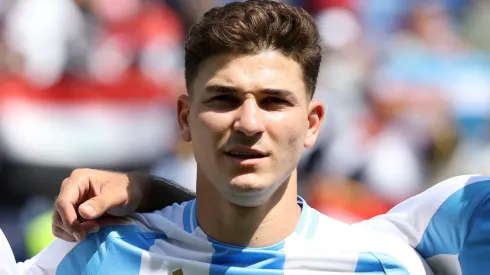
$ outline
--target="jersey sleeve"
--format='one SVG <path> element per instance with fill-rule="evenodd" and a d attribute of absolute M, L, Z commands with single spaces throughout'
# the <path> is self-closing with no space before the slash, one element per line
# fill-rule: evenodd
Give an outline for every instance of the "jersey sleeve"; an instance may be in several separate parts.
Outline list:
<path fill-rule="evenodd" d="M 463 274 L 481 274 L 482 270 L 490 270 L 490 195 L 487 195 L 479 204 L 471 217 L 459 255 L 459 260 Z M 490 187 L 490 180 L 487 185 Z"/>
<path fill-rule="evenodd" d="M 2 230 L 0 228 L 0 274 L 12 275 L 21 274 L 23 273 L 18 273 L 14 256 L 10 246 Z"/>
<path fill-rule="evenodd" d="M 76 244 L 76 243 L 67 242 L 57 239 L 34 257 L 24 262 L 16 263 L 12 250 L 3 232 L 0 229 L 0 274 L 5 275 L 54 275 L 58 266 L 63 258 Z"/>
<path fill-rule="evenodd" d="M 389 235 L 396 236 L 414 248 L 429 264 L 436 274 L 477 274 L 484 268 L 490 269 L 490 178 L 482 176 L 460 176 L 443 181 L 422 193 L 401 203 L 385 214 L 355 225 L 359 227 L 367 227 Z"/>

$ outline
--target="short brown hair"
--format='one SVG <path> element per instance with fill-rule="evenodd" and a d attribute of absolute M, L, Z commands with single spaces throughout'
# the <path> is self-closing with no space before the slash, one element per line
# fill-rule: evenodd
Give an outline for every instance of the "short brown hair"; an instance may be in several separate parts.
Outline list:
<path fill-rule="evenodd" d="M 302 68 L 304 81 L 308 93 L 311 99 L 315 91 L 321 58 L 320 35 L 314 19 L 303 9 L 274 1 L 266 0 L 251 0 L 243 2 L 233 2 L 221 7 L 215 7 L 205 13 L 203 19 L 192 27 L 186 39 L 185 48 L 185 74 L 186 84 L 189 91 L 198 72 L 199 67 L 203 60 L 214 55 L 225 53 L 256 54 L 265 50 L 276 50 L 298 62 Z"/>

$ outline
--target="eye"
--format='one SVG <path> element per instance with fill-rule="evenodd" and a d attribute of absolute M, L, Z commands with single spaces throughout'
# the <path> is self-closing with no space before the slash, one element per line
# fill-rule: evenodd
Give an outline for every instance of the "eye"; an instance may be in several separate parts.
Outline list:
<path fill-rule="evenodd" d="M 261 101 L 262 104 L 267 105 L 282 105 L 291 106 L 290 102 L 281 98 L 275 97 L 267 97 Z"/>
<path fill-rule="evenodd" d="M 235 102 L 239 100 L 235 97 L 230 95 L 221 95 L 210 98 L 210 101 L 221 102 Z"/>
<path fill-rule="evenodd" d="M 218 95 L 213 97 L 206 101 L 206 105 L 211 108 L 214 109 L 225 110 L 229 110 L 237 108 L 240 104 L 241 102 L 240 98 L 237 97 L 233 95 L 229 95 L 223 94 L 225 95 Z"/>

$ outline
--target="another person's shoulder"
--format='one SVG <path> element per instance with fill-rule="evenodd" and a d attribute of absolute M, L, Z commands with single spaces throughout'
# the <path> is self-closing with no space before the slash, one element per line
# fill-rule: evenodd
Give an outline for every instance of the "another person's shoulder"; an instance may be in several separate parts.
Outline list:
<path fill-rule="evenodd" d="M 430 264 L 434 271 L 446 274 L 457 270 L 464 274 L 480 274 L 482 270 L 490 270 L 490 177 L 474 175 L 457 177 L 441 182 L 428 190 L 432 196 L 428 196 L 422 199 L 419 204 L 431 205 L 430 201 L 434 201 L 434 206 L 431 210 L 432 216 L 421 219 L 421 223 L 426 229 L 419 232 L 420 239 L 415 248 Z"/>
<path fill-rule="evenodd" d="M 167 232 L 176 228 L 184 229 L 189 226 L 189 223 L 197 222 L 195 218 L 195 210 L 196 204 L 194 199 L 183 203 L 175 203 L 162 209 L 148 213 L 136 213 L 130 216 L 131 220 L 144 229 L 156 232 Z"/>
<path fill-rule="evenodd" d="M 361 267 L 367 264 L 366 268 L 379 264 L 388 275 L 392 272 L 400 272 L 404 274 L 433 274 L 432 270 L 420 254 L 407 244 L 394 236 L 385 235 L 377 231 L 366 228 L 355 227 L 351 227 L 349 233 L 349 240 L 350 244 L 358 249 L 359 253 L 359 266 Z"/>
<path fill-rule="evenodd" d="M 429 234 L 437 228 L 450 228 L 454 230 L 462 232 L 467 230 L 468 225 L 474 214 L 484 207 L 489 207 L 490 183 L 490 177 L 475 175 L 465 175 L 451 178 L 436 184 L 427 190 L 393 207 L 387 214 L 381 215 L 354 225 L 356 227 L 368 227 L 386 233 L 396 235 L 404 240 L 414 248 L 420 243 L 423 236 Z"/>
<path fill-rule="evenodd" d="M 313 209 L 309 216 L 319 215 L 316 229 L 311 237 L 311 243 L 305 245 L 307 253 L 318 256 L 333 251 L 338 251 L 338 257 L 347 257 L 343 260 L 349 259 L 348 255 L 356 255 L 355 271 L 359 273 L 381 271 L 390 274 L 393 272 L 399 272 L 405 274 L 433 274 L 428 265 L 414 249 L 394 236 L 386 236 L 379 232 L 368 228 L 354 227 L 336 220 L 317 212 Z M 318 247 L 325 251 L 317 251 Z M 300 244 L 297 248 L 304 248 Z"/>
<path fill-rule="evenodd" d="M 478 274 L 478 270 L 490 269 L 490 229 L 488 225 L 490 220 L 490 178 L 478 175 L 467 175 L 450 178 L 437 184 L 425 191 L 397 205 L 385 215 L 381 215 L 370 220 L 354 225 L 354 227 L 375 230 L 384 234 L 398 237 L 415 249 L 430 265 L 435 272 L 443 274 L 453 274 L 451 270 L 458 270 L 466 274 Z"/>

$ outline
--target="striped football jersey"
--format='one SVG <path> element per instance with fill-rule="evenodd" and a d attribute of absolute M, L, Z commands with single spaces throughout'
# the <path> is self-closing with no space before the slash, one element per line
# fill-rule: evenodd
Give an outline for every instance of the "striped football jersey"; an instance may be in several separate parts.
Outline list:
<path fill-rule="evenodd" d="M 85 274 L 157 275 L 155 274 L 182 275 L 195 275 L 214 274 L 219 275 L 266 274 L 304 275 L 313 274 L 391 274 L 402 275 L 413 274 L 417 275 L 432 274 L 418 254 L 409 246 L 396 238 L 381 236 L 368 230 L 360 230 L 325 216 L 308 206 L 303 199 L 298 198 L 298 203 L 302 208 L 300 218 L 294 232 L 284 240 L 276 244 L 263 248 L 241 247 L 224 244 L 209 237 L 201 230 L 196 219 L 195 200 L 167 207 L 160 211 L 144 214 L 136 214 L 117 224 L 102 227 L 99 231 L 89 235 L 86 240 L 77 244 L 57 240 L 31 260 L 16 264 L 3 236 L 0 240 L 4 242 L 0 248 L 0 274 L 16 275 L 33 274 Z"/>
<path fill-rule="evenodd" d="M 352 226 L 362 230 L 368 228 L 385 235 L 390 235 L 398 237 L 413 247 L 428 263 L 435 274 L 454 275 L 471 275 L 490 274 L 490 177 L 475 175 L 453 177 L 435 185 L 424 192 L 403 202 L 392 209 L 388 213 Z"/>

